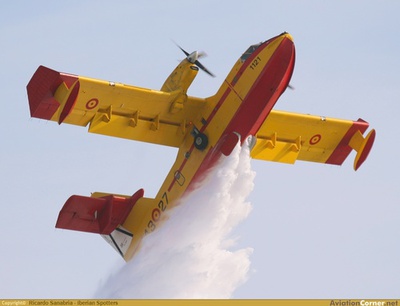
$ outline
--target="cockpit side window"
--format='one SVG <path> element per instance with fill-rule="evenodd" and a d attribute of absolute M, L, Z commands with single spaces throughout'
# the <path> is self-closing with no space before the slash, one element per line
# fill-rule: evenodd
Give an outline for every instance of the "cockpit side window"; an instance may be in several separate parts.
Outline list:
<path fill-rule="evenodd" d="M 243 54 L 240 59 L 241 59 L 242 63 L 243 62 L 258 48 L 262 43 L 258 43 L 260 44 L 256 44 L 249 47 Z"/>

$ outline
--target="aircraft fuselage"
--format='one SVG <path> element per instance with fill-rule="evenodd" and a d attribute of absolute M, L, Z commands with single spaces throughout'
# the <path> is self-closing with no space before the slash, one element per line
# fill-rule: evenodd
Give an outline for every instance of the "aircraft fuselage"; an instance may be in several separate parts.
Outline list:
<path fill-rule="evenodd" d="M 250 47 L 238 60 L 216 94 L 206 99 L 198 99 L 198 103 L 205 103 L 198 115 L 188 123 L 188 131 L 184 141 L 180 147 L 175 162 L 160 189 L 155 199 L 139 199 L 122 226 L 133 233 L 132 241 L 124 257 L 125 260 L 129 260 L 138 248 L 143 236 L 155 230 L 167 217 L 166 210 L 178 204 L 179 200 L 189 190 L 196 188 L 197 184 L 205 177 L 207 172 L 218 160 L 221 155 L 228 156 L 240 140 L 242 145 L 249 135 L 255 135 L 275 104 L 278 99 L 288 86 L 294 67 L 295 57 L 295 50 L 292 38 L 289 34 L 284 33 L 265 42 Z"/>

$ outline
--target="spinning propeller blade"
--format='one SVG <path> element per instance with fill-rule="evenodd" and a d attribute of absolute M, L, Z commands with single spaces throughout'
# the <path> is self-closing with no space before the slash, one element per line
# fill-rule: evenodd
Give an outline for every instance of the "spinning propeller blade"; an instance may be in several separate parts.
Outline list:
<path fill-rule="evenodd" d="M 212 73 L 203 65 L 198 61 L 199 58 L 207 56 L 208 55 L 204 52 L 201 52 L 195 51 L 191 53 L 190 54 L 177 44 L 175 43 L 180 50 L 186 55 L 186 59 L 191 63 L 195 64 L 195 65 L 206 73 L 213 77 L 215 77 L 216 76 Z"/>

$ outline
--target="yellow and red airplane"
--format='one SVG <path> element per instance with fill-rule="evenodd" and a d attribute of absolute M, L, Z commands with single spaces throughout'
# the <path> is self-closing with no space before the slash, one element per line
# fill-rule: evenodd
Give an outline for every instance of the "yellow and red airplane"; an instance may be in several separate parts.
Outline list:
<path fill-rule="evenodd" d="M 371 130 L 364 138 L 363 134 L 370 125 L 360 118 L 356 121 L 344 120 L 272 110 L 278 99 L 289 85 L 295 62 L 295 49 L 292 36 L 285 32 L 266 41 L 249 47 L 237 61 L 215 95 L 205 98 L 187 96 L 187 91 L 198 72 L 199 68 L 212 75 L 198 60 L 202 53 L 194 52 L 190 54 L 182 49 L 186 56 L 166 80 L 160 90 L 154 90 L 58 72 L 42 66 L 38 68 L 27 86 L 31 116 L 57 122 L 89 127 L 89 132 L 164 145 L 178 148 L 176 160 L 155 198 L 145 198 L 143 188 L 131 196 L 95 192 L 89 197 L 74 195 L 69 198 L 61 210 L 55 227 L 101 234 L 126 261 L 130 260 L 138 248 L 143 237 L 157 228 L 165 218 L 165 211 L 175 205 L 178 199 L 198 182 L 222 155 L 229 156 L 239 141 L 241 145 L 246 142 L 251 148 L 251 157 L 263 160 L 290 163 L 300 160 L 341 165 L 353 149 L 357 152 L 353 168 L 357 170 L 366 159 L 374 142 L 375 130 Z"/>

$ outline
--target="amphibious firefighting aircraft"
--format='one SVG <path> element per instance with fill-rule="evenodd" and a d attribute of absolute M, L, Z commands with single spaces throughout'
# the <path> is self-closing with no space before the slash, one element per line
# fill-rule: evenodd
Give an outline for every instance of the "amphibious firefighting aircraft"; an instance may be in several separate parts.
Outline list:
<path fill-rule="evenodd" d="M 354 121 L 272 110 L 278 99 L 289 85 L 295 62 L 295 49 L 292 36 L 285 32 L 264 42 L 250 46 L 237 61 L 215 95 L 205 98 L 188 96 L 187 91 L 198 72 L 199 68 L 212 75 L 198 60 L 202 54 L 196 51 L 190 54 L 181 48 L 186 56 L 166 80 L 160 90 L 154 90 L 58 72 L 42 66 L 38 68 L 27 86 L 31 116 L 53 121 L 89 127 L 89 132 L 164 145 L 178 148 L 176 160 L 155 198 L 145 198 L 143 188 L 130 196 L 96 192 L 89 197 L 74 195 L 68 199 L 59 214 L 55 227 L 101 234 L 126 261 L 130 260 L 139 247 L 143 237 L 157 228 L 166 217 L 166 210 L 174 206 L 183 194 L 195 185 L 216 162 L 221 155 L 229 156 L 237 143 L 250 145 L 252 158 L 285 163 L 293 163 L 298 160 L 341 165 L 352 150 L 358 151 L 353 164 L 356 171 L 366 159 L 372 147 L 375 136 L 374 130 L 363 136 L 369 124 L 361 119 Z"/>

